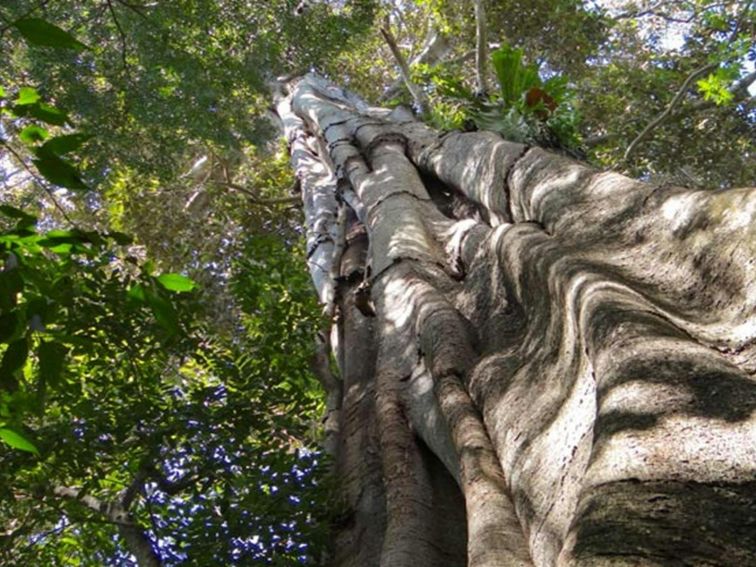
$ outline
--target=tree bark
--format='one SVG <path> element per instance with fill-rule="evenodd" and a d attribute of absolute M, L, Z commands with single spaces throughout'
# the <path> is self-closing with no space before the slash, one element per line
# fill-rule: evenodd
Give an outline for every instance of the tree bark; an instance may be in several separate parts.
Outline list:
<path fill-rule="evenodd" d="M 119 534 L 123 539 L 127 549 L 135 557 L 138 567 L 161 567 L 162 563 L 145 531 L 135 522 L 128 510 L 128 506 L 124 506 L 122 502 L 114 501 L 105 501 L 91 495 L 82 492 L 79 488 L 63 486 L 56 486 L 52 491 L 57 497 L 75 499 L 92 510 L 102 515 L 106 520 L 115 524 Z"/>
<path fill-rule="evenodd" d="M 488 58 L 487 23 L 484 0 L 474 0 L 474 7 L 476 26 L 476 93 L 483 96 L 489 92 L 486 65 Z"/>
<path fill-rule="evenodd" d="M 333 566 L 671 565 L 744 565 L 756 562 L 756 383 L 756 229 L 756 189 L 701 191 L 646 184 L 531 147 L 511 143 L 490 132 L 440 134 L 418 122 L 400 120 L 311 74 L 289 84 L 289 95 L 278 105 L 303 189 L 311 271 L 321 298 L 335 297 L 333 347 L 343 383 L 336 460 L 347 510 L 336 531 Z M 344 253 L 332 254 L 339 199 L 350 203 Z"/>

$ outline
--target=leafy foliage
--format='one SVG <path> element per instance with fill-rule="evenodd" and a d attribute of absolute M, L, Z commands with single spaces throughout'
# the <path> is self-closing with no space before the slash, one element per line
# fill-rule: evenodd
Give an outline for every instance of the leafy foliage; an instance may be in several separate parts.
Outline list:
<path fill-rule="evenodd" d="M 258 561 L 277 565 L 309 560 L 325 542 L 324 503 L 331 493 L 319 467 L 320 456 L 302 447 L 322 406 L 307 364 L 310 340 L 320 322 L 307 278 L 291 260 L 293 251 L 276 239 L 250 240 L 247 258 L 234 271 L 233 287 L 240 298 L 241 327 L 230 342 L 205 333 L 192 306 L 194 282 L 178 274 L 153 275 L 152 268 L 130 256 L 123 236 L 60 230 L 39 234 L 34 229 L 35 217 L 7 205 L 3 210 L 9 227 L 0 237 L 7 254 L 2 275 L 3 379 L 0 438 L 17 451 L 0 451 L 5 491 L 0 499 L 0 518 L 9 511 L 26 519 L 17 537 L 6 541 L 0 553 L 26 560 L 46 558 L 54 565 L 67 554 L 87 558 L 86 544 L 113 551 L 110 557 L 129 557 L 113 546 L 114 526 L 104 523 L 95 531 L 98 514 L 77 501 L 61 501 L 53 493 L 56 486 L 79 486 L 103 501 L 111 501 L 136 482 L 142 496 L 131 509 L 136 521 L 143 523 L 167 564 L 217 564 Z M 68 536 L 35 536 L 45 525 Z"/>
<path fill-rule="evenodd" d="M 71 49 L 75 51 L 80 51 L 87 48 L 84 44 L 67 32 L 41 18 L 30 18 L 26 17 L 15 21 L 13 25 L 20 33 L 31 45 L 67 49 Z"/>
<path fill-rule="evenodd" d="M 572 95 L 565 77 L 555 75 L 545 81 L 541 79 L 537 64 L 523 62 L 523 50 L 504 45 L 492 53 L 492 63 L 500 88 L 499 95 L 481 105 L 481 109 L 473 113 L 473 119 L 480 128 L 499 132 L 508 140 L 531 143 L 567 149 L 577 149 L 579 142 L 578 130 L 579 118 L 571 102 Z"/>
<path fill-rule="evenodd" d="M 34 226 L 71 221 L 48 212 L 41 219 L 11 205 L 1 206 L 9 227 L 0 238 L 7 255 L 0 277 L 2 321 L 0 424 L 2 487 L 0 513 L 7 535 L 0 542 L 0 560 L 85 565 L 130 564 L 132 550 L 126 549 L 109 518 L 79 499 L 61 498 L 59 489 L 72 489 L 109 505 L 132 493 L 127 514 L 168 565 L 247 563 L 286 565 L 311 561 L 324 545 L 330 492 L 320 454 L 304 447 L 317 437 L 315 424 L 323 403 L 308 369 L 311 340 L 320 324 L 308 280 L 297 261 L 296 235 L 288 232 L 290 242 L 249 238 L 240 228 L 257 222 L 258 230 L 288 230 L 286 222 L 271 224 L 268 209 L 249 214 L 232 202 L 201 212 L 178 201 L 179 224 L 189 216 L 188 239 L 180 244 L 181 233 L 155 252 L 163 264 L 194 272 L 207 287 L 179 273 L 159 273 L 141 245 L 119 231 L 52 228 L 38 233 Z M 22 86 L 2 91 L 18 94 L 2 106 L 9 120 L 4 131 L 19 138 L 2 141 L 28 175 L 28 188 L 43 187 L 61 212 L 77 190 L 89 188 L 77 163 L 90 164 L 105 136 L 80 133 L 69 128 L 73 120 L 36 87 Z M 140 229 L 132 220 L 141 215 L 136 194 L 125 208 L 116 206 L 127 194 L 111 185 L 109 210 L 95 196 L 90 215 L 75 211 L 82 223 Z M 226 264 L 211 266 L 209 256 L 176 259 L 185 251 L 194 254 L 203 234 L 191 234 L 193 225 L 219 231 L 215 243 L 227 247 Z M 258 160 L 263 166 L 252 183 L 261 198 L 292 182 L 286 167 Z M 232 181 L 230 171 L 245 167 L 212 154 L 218 186 L 189 185 L 189 192 L 218 192 Z M 149 179 L 148 190 L 161 182 L 143 167 L 132 171 L 113 162 L 107 168 L 114 179 Z M 220 289 L 227 321 L 220 320 L 206 300 Z M 241 268 L 256 275 L 249 286 L 241 285 Z M 221 231 L 230 222 L 237 224 L 235 237 Z M 155 241 L 166 240 L 166 227 L 156 230 Z M 147 204 L 161 210 L 164 194 Z M 79 122 L 82 108 L 75 102 Z"/>

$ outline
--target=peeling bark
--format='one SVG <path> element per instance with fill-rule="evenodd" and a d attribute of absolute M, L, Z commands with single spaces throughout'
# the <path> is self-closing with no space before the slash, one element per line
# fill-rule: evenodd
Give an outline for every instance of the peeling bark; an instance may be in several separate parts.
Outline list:
<path fill-rule="evenodd" d="M 705 191 L 649 185 L 483 132 L 440 134 L 422 124 L 373 108 L 313 75 L 292 83 L 290 94 L 279 108 L 292 149 L 292 162 L 302 180 L 312 277 L 325 302 L 328 272 L 340 274 L 335 285 L 334 350 L 344 382 L 336 462 L 342 480 L 349 521 L 337 527 L 334 566 L 673 565 L 727 565 L 755 563 L 756 391 L 756 189 Z M 345 250 L 338 260 L 332 255 L 338 198 L 349 204 Z M 354 307 L 356 288 L 369 289 L 376 317 L 365 317 Z"/>

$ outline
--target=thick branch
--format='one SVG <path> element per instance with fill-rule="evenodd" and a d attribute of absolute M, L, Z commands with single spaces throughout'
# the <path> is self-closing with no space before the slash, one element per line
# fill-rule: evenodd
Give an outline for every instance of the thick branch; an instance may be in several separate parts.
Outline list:
<path fill-rule="evenodd" d="M 425 65 L 432 66 L 440 63 L 451 49 L 448 39 L 431 22 L 427 36 L 423 46 L 418 54 L 409 60 L 409 66 L 420 65 Z M 381 101 L 392 99 L 398 95 L 401 87 L 401 81 L 396 81 L 391 86 L 386 89 L 384 93 L 380 98 Z M 471 57 L 475 52 L 471 51 L 466 56 Z"/>
<path fill-rule="evenodd" d="M 487 40 L 487 25 L 484 0 L 475 0 L 475 7 L 476 33 L 476 87 L 477 93 L 483 95 L 488 92 L 488 83 L 486 71 L 486 64 L 488 59 Z"/>
<path fill-rule="evenodd" d="M 94 511 L 102 515 L 109 521 L 117 525 L 119 533 L 126 543 L 128 549 L 135 557 L 139 567 L 160 567 L 162 563 L 159 557 L 153 548 L 151 542 L 142 528 L 135 523 L 127 509 L 122 506 L 120 502 L 105 501 L 86 493 L 82 489 L 64 486 L 57 486 L 52 490 L 55 495 L 64 498 L 69 498 L 80 502 Z"/>
<path fill-rule="evenodd" d="M 187 475 L 176 481 L 169 481 L 160 471 L 154 468 L 149 477 L 156 482 L 160 490 L 165 493 L 172 496 L 182 492 L 188 488 L 197 484 L 198 478 L 194 475 Z"/>
<path fill-rule="evenodd" d="M 398 46 L 394 37 L 390 30 L 389 23 L 387 20 L 380 31 L 393 55 L 399 68 L 401 77 L 412 97 L 419 115 L 423 115 L 429 108 L 429 104 L 425 93 L 411 80 L 411 73 L 408 65 Z"/>

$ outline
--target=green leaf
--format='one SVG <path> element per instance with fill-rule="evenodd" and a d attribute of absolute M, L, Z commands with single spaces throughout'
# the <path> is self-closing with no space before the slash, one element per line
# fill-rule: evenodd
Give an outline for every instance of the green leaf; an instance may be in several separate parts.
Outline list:
<path fill-rule="evenodd" d="M 92 137 L 86 134 L 70 134 L 68 135 L 58 136 L 51 139 L 46 142 L 41 146 L 40 151 L 52 154 L 61 155 L 77 150 L 87 141 Z"/>
<path fill-rule="evenodd" d="M 11 373 L 16 371 L 23 367 L 28 356 L 28 343 L 25 337 L 11 343 L 6 350 L 0 364 L 0 373 Z"/>
<path fill-rule="evenodd" d="M 29 145 L 44 141 L 45 139 L 49 137 L 49 132 L 45 129 L 36 125 L 29 125 L 23 128 L 19 134 L 19 138 L 25 143 Z"/>
<path fill-rule="evenodd" d="M 18 387 L 18 382 L 15 373 L 23 367 L 28 357 L 28 343 L 25 337 L 24 338 L 11 342 L 5 351 L 0 366 L 0 387 L 8 391 L 15 391 Z"/>
<path fill-rule="evenodd" d="M 114 232 L 107 233 L 106 236 L 113 239 L 118 245 L 125 246 L 132 244 L 134 241 L 132 237 L 124 233 L 113 231 Z"/>
<path fill-rule="evenodd" d="M 146 295 L 144 287 L 140 283 L 130 287 L 127 292 L 127 296 L 140 302 L 146 302 Z"/>
<path fill-rule="evenodd" d="M 18 313 L 12 310 L 11 312 L 5 313 L 0 316 L 0 342 L 5 343 L 9 342 L 15 334 L 18 327 Z"/>
<path fill-rule="evenodd" d="M 10 309 L 17 304 L 17 294 L 23 290 L 24 283 L 17 269 L 5 269 L 0 272 L 0 309 Z"/>
<path fill-rule="evenodd" d="M 68 118 L 67 114 L 53 106 L 45 103 L 39 103 L 29 107 L 28 113 L 33 117 L 50 124 L 61 126 L 65 124 Z"/>
<path fill-rule="evenodd" d="M 492 63 L 500 85 L 502 99 L 508 107 L 519 102 L 527 91 L 532 88 L 541 86 L 537 64 L 523 65 L 523 50 L 514 48 L 505 44 L 491 54 Z"/>
<path fill-rule="evenodd" d="M 37 91 L 37 90 L 32 87 L 20 87 L 18 96 L 14 102 L 15 105 L 19 106 L 23 106 L 35 104 L 39 101 L 41 97 Z"/>
<path fill-rule="evenodd" d="M 36 46 L 50 47 L 80 51 L 88 48 L 69 33 L 54 25 L 40 18 L 25 18 L 16 21 L 13 25 L 15 26 L 27 42 Z"/>
<path fill-rule="evenodd" d="M 707 101 L 713 101 L 717 106 L 725 105 L 733 100 L 734 96 L 728 87 L 733 74 L 724 68 L 720 68 L 715 73 L 711 73 L 703 79 L 696 81 L 699 91 Z"/>
<path fill-rule="evenodd" d="M 36 166 L 40 174 L 52 183 L 58 186 L 74 190 L 88 190 L 89 188 L 82 180 L 77 169 L 67 162 L 54 155 L 42 153 L 38 153 L 39 159 L 32 160 L 35 166 Z"/>
<path fill-rule="evenodd" d="M 6 428 L 0 428 L 0 439 L 13 448 L 33 453 L 39 456 L 39 452 L 35 445 L 22 435 L 16 431 Z"/>
<path fill-rule="evenodd" d="M 0 87 L 0 98 L 4 98 L 6 95 L 4 88 L 1 85 Z"/>
<path fill-rule="evenodd" d="M 41 380 L 46 384 L 54 387 L 58 384 L 68 350 L 65 346 L 56 342 L 50 341 L 41 343 L 38 349 L 39 365 L 39 371 Z"/>
<path fill-rule="evenodd" d="M 68 118 L 67 114 L 61 110 L 51 105 L 40 102 L 25 104 L 16 104 L 12 109 L 15 116 L 20 117 L 35 118 L 49 124 L 61 126 L 67 122 Z"/>
<path fill-rule="evenodd" d="M 20 209 L 13 207 L 9 205 L 0 205 L 0 213 L 7 217 L 21 220 L 32 223 L 32 224 L 36 223 L 37 219 L 36 217 Z"/>
<path fill-rule="evenodd" d="M 168 274 L 164 274 L 157 277 L 158 282 L 166 289 L 170 291 L 181 292 L 190 291 L 196 287 L 196 283 L 188 277 L 175 273 Z"/>
<path fill-rule="evenodd" d="M 41 239 L 36 243 L 40 246 L 47 248 L 54 247 L 63 244 L 83 244 L 93 242 L 89 234 L 80 230 L 61 230 L 51 230 L 44 234 L 44 238 Z"/>
<path fill-rule="evenodd" d="M 164 298 L 146 289 L 146 299 L 159 325 L 167 332 L 169 336 L 173 336 L 179 333 L 179 325 L 178 316 L 172 304 Z"/>

